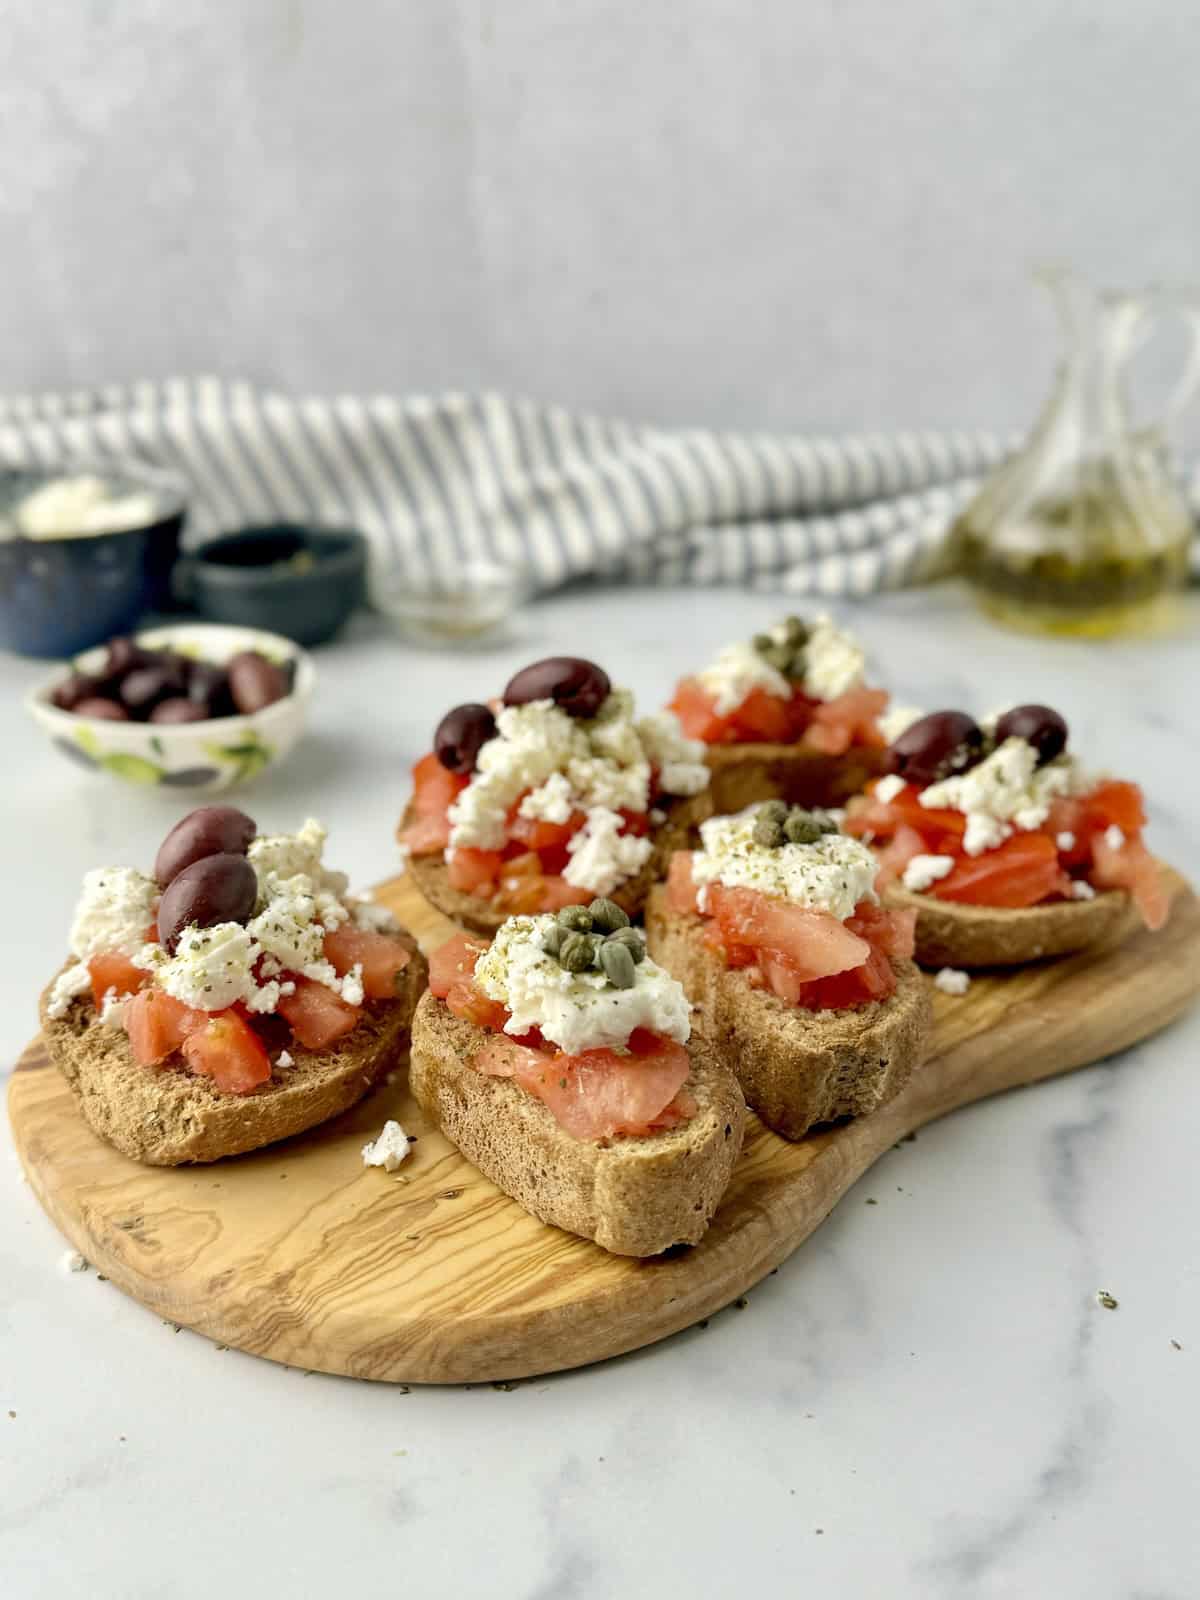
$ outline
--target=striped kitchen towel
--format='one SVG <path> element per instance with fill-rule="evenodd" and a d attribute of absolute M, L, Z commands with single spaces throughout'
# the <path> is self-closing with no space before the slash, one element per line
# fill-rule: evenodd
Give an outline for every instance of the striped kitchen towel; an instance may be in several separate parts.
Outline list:
<path fill-rule="evenodd" d="M 754 583 L 797 594 L 858 595 L 936 576 L 952 520 L 1010 443 L 990 434 L 961 432 L 820 437 L 661 429 L 608 421 L 505 396 L 295 398 L 240 382 L 201 378 L 0 400 L 0 465 L 56 467 L 134 459 L 175 471 L 191 488 L 190 543 L 255 522 L 293 520 L 359 527 L 370 540 L 373 576 L 448 576 L 473 558 L 523 567 L 537 591 L 589 576 L 651 582 Z"/>

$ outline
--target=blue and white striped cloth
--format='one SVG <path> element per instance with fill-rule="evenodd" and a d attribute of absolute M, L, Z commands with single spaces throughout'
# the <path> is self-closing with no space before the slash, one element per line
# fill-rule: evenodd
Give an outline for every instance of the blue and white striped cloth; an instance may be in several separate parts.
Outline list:
<path fill-rule="evenodd" d="M 489 559 L 524 568 L 537 591 L 589 576 L 650 582 L 757 583 L 795 594 L 852 595 L 923 581 L 938 573 L 950 524 L 1008 445 L 987 433 L 908 433 L 818 437 L 659 429 L 603 420 L 504 396 L 293 398 L 245 383 L 205 378 L 0 400 L 0 464 L 54 466 L 132 458 L 175 471 L 191 485 L 190 543 L 255 522 L 293 520 L 358 527 L 371 541 L 373 576 L 448 577 L 468 559 Z"/>

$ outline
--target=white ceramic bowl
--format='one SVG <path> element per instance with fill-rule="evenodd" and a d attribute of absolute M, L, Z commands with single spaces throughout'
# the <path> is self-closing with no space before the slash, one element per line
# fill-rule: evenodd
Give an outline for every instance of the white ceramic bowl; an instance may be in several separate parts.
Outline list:
<path fill-rule="evenodd" d="M 160 724 L 112 721 L 67 713 L 50 703 L 53 690 L 72 671 L 100 673 L 107 652 L 104 645 L 84 653 L 27 697 L 28 711 L 58 749 L 79 766 L 110 774 L 129 784 L 217 792 L 250 780 L 285 758 L 302 735 L 317 674 L 306 651 L 278 634 L 244 627 L 183 623 L 139 631 L 136 642 L 149 648 L 167 648 L 221 665 L 242 650 L 255 650 L 279 664 L 295 661 L 294 685 L 291 694 L 258 712 L 184 724 Z"/>

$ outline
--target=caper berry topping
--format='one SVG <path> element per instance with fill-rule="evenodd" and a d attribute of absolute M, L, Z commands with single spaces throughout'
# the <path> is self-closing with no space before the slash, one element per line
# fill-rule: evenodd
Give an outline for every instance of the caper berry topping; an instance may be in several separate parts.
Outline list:
<path fill-rule="evenodd" d="M 615 988 L 624 989 L 633 987 L 636 978 L 634 957 L 627 945 L 611 940 L 607 940 L 601 945 L 599 955 L 600 965 L 608 980 Z"/>
<path fill-rule="evenodd" d="M 787 803 L 781 799 L 773 799 L 763 802 L 758 808 L 756 816 L 760 818 L 766 816 L 777 820 L 781 823 L 786 819 L 789 809 Z"/>
<path fill-rule="evenodd" d="M 786 642 L 794 647 L 802 646 L 807 642 L 809 635 L 809 628 L 802 619 L 794 615 L 788 615 L 782 625 Z"/>
<path fill-rule="evenodd" d="M 556 921 L 543 931 L 542 938 L 542 946 L 545 952 L 553 956 L 558 956 L 569 931 Z"/>
<path fill-rule="evenodd" d="M 565 971 L 579 974 L 588 970 L 594 965 L 595 947 L 592 940 L 584 933 L 567 933 L 558 952 L 558 961 Z"/>
<path fill-rule="evenodd" d="M 822 826 L 821 822 L 810 813 L 798 809 L 790 813 L 782 828 L 787 843 L 800 844 L 812 844 L 817 842 L 828 829 Z"/>
<path fill-rule="evenodd" d="M 605 943 L 609 945 L 620 944 L 629 950 L 635 964 L 639 964 L 645 960 L 646 952 L 645 940 L 639 932 L 630 926 L 619 929 L 609 935 Z"/>
<path fill-rule="evenodd" d="M 761 658 L 790 680 L 796 682 L 803 681 L 805 670 L 804 650 L 809 635 L 808 628 L 800 618 L 790 615 L 773 632 L 755 635 L 751 646 Z"/>
<path fill-rule="evenodd" d="M 557 914 L 557 922 L 567 930 L 582 933 L 590 932 L 592 927 L 592 914 L 587 907 L 580 905 L 571 905 L 561 909 Z"/>
<path fill-rule="evenodd" d="M 779 848 L 785 841 L 785 831 L 786 821 L 774 816 L 765 815 L 760 812 L 756 818 L 752 836 L 755 843 L 769 849 Z"/>
<path fill-rule="evenodd" d="M 754 636 L 752 640 L 752 647 L 759 655 L 764 656 L 775 647 L 775 642 L 770 634 L 761 633 Z"/>
<path fill-rule="evenodd" d="M 630 918 L 614 901 L 599 897 L 592 901 L 587 909 L 591 918 L 591 926 L 593 930 L 602 934 L 611 934 L 630 925 Z"/>

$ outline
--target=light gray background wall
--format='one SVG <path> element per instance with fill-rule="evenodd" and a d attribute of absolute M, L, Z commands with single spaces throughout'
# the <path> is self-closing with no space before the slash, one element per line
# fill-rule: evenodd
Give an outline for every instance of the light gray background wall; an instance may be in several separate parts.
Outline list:
<path fill-rule="evenodd" d="M 1200 146 L 1200 13 L 1186 0 L 221 0 L 2 0 L 0 36 L 0 387 L 13 389 L 214 370 L 298 387 L 421 390 L 492 385 L 649 420 L 811 427 L 1022 423 L 1044 388 L 1053 335 L 1024 278 L 1032 259 L 1061 255 L 1120 283 L 1196 272 Z"/>

